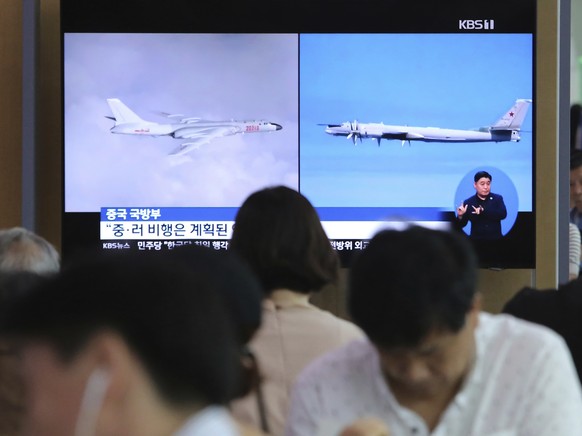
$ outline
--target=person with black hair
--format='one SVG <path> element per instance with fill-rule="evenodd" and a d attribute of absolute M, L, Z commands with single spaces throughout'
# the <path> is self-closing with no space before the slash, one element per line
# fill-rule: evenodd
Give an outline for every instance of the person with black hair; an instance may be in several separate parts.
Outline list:
<path fill-rule="evenodd" d="M 582 381 L 582 277 L 561 285 L 557 288 L 543 289 L 538 289 L 530 287 L 523 287 L 504 304 L 502 312 L 549 327 L 564 337 L 572 355 L 581 384 Z"/>
<path fill-rule="evenodd" d="M 462 228 L 466 226 L 469 221 L 471 225 L 470 237 L 474 239 L 486 239 L 484 240 L 498 239 L 502 237 L 501 221 L 507 217 L 507 210 L 502 195 L 492 193 L 491 189 L 492 175 L 486 171 L 478 171 L 474 176 L 474 187 L 477 193 L 463 201 L 463 203 L 457 207 L 457 218 L 459 226 Z"/>
<path fill-rule="evenodd" d="M 569 222 L 575 225 L 579 232 L 582 232 L 582 150 L 575 149 L 577 150 L 571 150 L 570 157 L 569 190 L 570 199 Z M 579 268 L 578 273 L 582 268 L 582 258 L 578 258 Z M 573 239 L 570 235 L 570 244 L 572 244 Z"/>
<path fill-rule="evenodd" d="M 332 435 L 364 416 L 375 417 L 383 421 L 394 435 L 421 435 L 476 436 L 507 434 L 519 436 L 582 435 L 582 392 L 569 351 L 563 339 L 551 329 L 502 314 L 494 315 L 480 311 L 480 296 L 476 291 L 478 266 L 475 252 L 469 240 L 459 233 L 412 226 L 403 230 L 383 230 L 374 236 L 367 247 L 355 258 L 350 272 L 348 288 L 348 308 L 354 322 L 364 330 L 369 340 L 355 341 L 316 360 L 299 375 L 293 390 L 286 436 Z"/>
<path fill-rule="evenodd" d="M 184 245 L 173 249 L 167 255 L 172 261 L 182 262 L 188 268 L 193 271 L 205 272 L 214 276 L 220 285 L 217 287 L 235 327 L 237 343 L 240 359 L 240 372 L 239 383 L 235 391 L 234 399 L 242 398 L 252 393 L 256 397 L 260 428 L 239 421 L 235 422 L 243 436 L 251 436 L 264 435 L 268 430 L 266 414 L 266 407 L 263 396 L 261 382 L 262 375 L 255 356 L 250 348 L 249 343 L 261 325 L 262 319 L 262 309 L 261 304 L 264 293 L 257 278 L 248 267 L 234 252 L 221 250 L 212 250 L 201 259 L 200 250 L 207 251 L 211 249 L 196 245 Z M 228 262 L 221 262 L 222 257 L 228 258 Z"/>
<path fill-rule="evenodd" d="M 283 435 L 290 390 L 296 376 L 310 361 L 329 350 L 336 348 L 356 338 L 363 338 L 363 332 L 352 323 L 321 309 L 310 303 L 311 294 L 324 291 L 324 287 L 336 285 L 339 279 L 339 258 L 326 235 L 316 210 L 305 196 L 293 189 L 283 186 L 273 186 L 254 192 L 245 200 L 237 213 L 229 250 L 239 255 L 257 275 L 264 291 L 262 326 L 248 345 L 255 355 L 263 375 L 262 385 L 265 398 L 268 433 L 277 436 Z M 233 414 L 241 421 L 260 426 L 260 418 L 258 411 L 255 392 L 243 399 L 233 403 Z"/>
<path fill-rule="evenodd" d="M 239 353 L 233 324 L 220 293 L 221 281 L 217 280 L 216 268 L 193 270 L 171 259 L 127 253 L 116 255 L 109 254 L 75 261 L 34 288 L 7 299 L 0 315 L 0 337 L 14 347 L 20 357 L 26 392 L 24 434 L 51 436 L 123 434 L 127 436 L 168 435 L 239 435 L 225 405 L 236 396 L 240 373 Z M 191 259 L 207 266 L 216 262 L 208 257 L 210 249 L 197 252 Z M 222 258 L 220 263 L 229 274 L 236 274 L 236 269 L 228 268 L 228 259 Z M 232 277 L 233 283 L 245 287 L 245 278 Z"/>
<path fill-rule="evenodd" d="M 24 388 L 20 372 L 20 363 L 18 357 L 9 343 L 0 338 L 0 436 L 16 436 L 22 435 L 22 423 L 25 409 Z M 29 291 L 46 279 L 47 275 L 34 272 L 17 270 L 9 272 L 5 271 L 0 273 L 0 307 L 3 307 L 6 301 L 16 295 L 20 295 Z"/>
<path fill-rule="evenodd" d="M 60 256 L 56 248 L 47 240 L 34 232 L 22 227 L 0 228 L 0 308 L 4 303 L 9 295 L 25 292 L 31 287 L 46 277 L 57 273 L 61 266 Z M 24 408 L 24 402 L 22 381 L 20 376 L 18 359 L 7 345 L 0 341 L 0 435 L 5 436 L 20 435 Z"/>
<path fill-rule="evenodd" d="M 570 108 L 570 151 L 578 150 L 582 150 L 582 105 L 578 103 L 573 103 Z"/>
<path fill-rule="evenodd" d="M 570 213 L 569 211 L 570 222 L 574 223 L 578 228 L 582 230 L 582 150 L 573 150 L 570 155 L 570 173 L 569 177 L 570 193 Z"/>

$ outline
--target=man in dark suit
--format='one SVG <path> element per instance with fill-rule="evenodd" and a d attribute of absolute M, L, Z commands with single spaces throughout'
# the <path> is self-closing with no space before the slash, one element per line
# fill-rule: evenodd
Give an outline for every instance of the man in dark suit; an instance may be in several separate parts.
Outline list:
<path fill-rule="evenodd" d="M 470 237 L 474 239 L 497 239 L 502 237 L 501 226 L 501 220 L 505 219 L 507 215 L 506 207 L 502 195 L 491 193 L 491 186 L 492 176 L 486 171 L 478 171 L 474 177 L 474 186 L 477 193 L 465 200 L 457 209 L 457 219 L 461 227 L 465 227 L 468 222 L 471 221 L 471 228 Z"/>

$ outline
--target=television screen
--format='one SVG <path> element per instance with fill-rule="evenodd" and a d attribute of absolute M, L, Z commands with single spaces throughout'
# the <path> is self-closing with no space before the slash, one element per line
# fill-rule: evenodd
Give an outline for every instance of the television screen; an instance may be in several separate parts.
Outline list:
<path fill-rule="evenodd" d="M 462 5 L 390 5 L 372 0 L 354 8 L 340 2 L 297 6 L 306 19 L 290 24 L 282 11 L 265 20 L 260 5 L 222 9 L 208 4 L 195 11 L 200 16 L 221 13 L 221 20 L 193 20 L 191 4 L 174 0 L 174 8 L 148 2 L 115 4 L 115 14 L 105 13 L 106 7 L 87 11 L 75 0 L 61 0 L 63 86 L 64 172 L 63 256 L 78 249 L 166 251 L 183 244 L 202 244 L 226 250 L 238 207 L 250 193 L 267 186 L 284 185 L 300 190 L 316 207 L 327 233 L 345 266 L 378 230 L 410 223 L 464 232 L 477 248 L 482 268 L 534 268 L 535 260 L 534 158 L 535 154 L 535 1 L 523 1 L 515 8 L 500 8 L 496 1 Z"/>

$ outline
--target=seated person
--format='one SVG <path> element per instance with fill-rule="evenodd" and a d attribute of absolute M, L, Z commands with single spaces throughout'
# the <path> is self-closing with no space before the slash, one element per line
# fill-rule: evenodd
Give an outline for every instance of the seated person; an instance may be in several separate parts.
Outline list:
<path fill-rule="evenodd" d="M 290 390 L 296 376 L 308 362 L 327 351 L 340 346 L 354 339 L 363 337 L 361 330 L 351 323 L 313 305 L 309 300 L 311 294 L 337 282 L 339 277 L 339 259 L 324 231 L 316 211 L 308 200 L 297 191 L 283 186 L 265 188 L 250 195 L 245 201 L 237 213 L 229 250 L 237 254 L 248 263 L 259 279 L 265 292 L 262 325 L 250 343 L 250 349 L 254 352 L 263 376 L 264 403 L 260 403 L 255 393 L 233 403 L 232 411 L 239 420 L 260 426 L 260 414 L 265 412 L 267 428 L 262 427 L 271 434 L 278 436 L 283 434 Z M 256 405 L 266 404 L 266 410 Z"/>
<path fill-rule="evenodd" d="M 202 246 L 194 245 L 183 245 L 173 249 L 167 254 L 172 260 L 182 262 L 192 271 L 202 271 L 213 275 L 221 285 L 218 289 L 235 327 L 240 363 L 240 383 L 235 392 L 235 398 L 241 398 L 253 392 L 262 402 L 261 374 L 255 357 L 248 345 L 250 341 L 260 326 L 262 318 L 261 303 L 263 291 L 256 277 L 240 259 L 235 253 L 218 250 L 212 250 L 212 256 L 208 252 L 204 259 L 200 258 L 199 251 L 208 249 Z M 265 434 L 259 428 L 247 423 L 236 422 L 242 436 L 256 436 Z M 266 418 L 263 413 L 260 417 L 261 428 L 266 428 Z M 228 262 L 221 262 L 220 257 L 229 257 Z"/>
<path fill-rule="evenodd" d="M 26 393 L 24 433 L 39 435 L 120 435 L 133 436 L 162 435 L 239 435 L 224 406 L 234 397 L 240 371 L 234 327 L 219 292 L 216 276 L 199 270 L 193 271 L 167 259 L 131 254 L 107 256 L 77 261 L 27 292 L 9 297 L 0 314 L 0 336 L 15 348 L 20 358 Z M 201 251 L 197 255 L 203 263 L 206 253 Z"/>
<path fill-rule="evenodd" d="M 502 312 L 510 314 L 520 318 L 546 326 L 557 332 L 565 339 L 573 358 L 580 381 L 582 382 L 582 277 L 560 286 L 556 289 L 540 290 L 528 287 L 524 287 L 505 303 Z"/>
<path fill-rule="evenodd" d="M 9 344 L 0 339 L 0 436 L 16 436 L 22 434 L 21 427 L 24 409 L 24 399 L 23 384 L 20 375 L 20 366 L 18 358 Z M 40 283 L 44 279 L 45 275 L 24 271 L 6 272 L 0 273 L 0 307 L 4 306 L 7 297 L 16 294 L 27 292 L 32 287 Z"/>
<path fill-rule="evenodd" d="M 59 271 L 60 267 L 60 257 L 57 251 L 53 245 L 42 237 L 33 232 L 21 227 L 12 227 L 14 228 L 0 229 L 0 275 L 13 272 L 25 271 L 42 274 L 50 274 Z"/>
<path fill-rule="evenodd" d="M 521 436 L 582 435 L 582 394 L 571 356 L 563 339 L 550 329 L 503 314 L 493 315 L 480 311 L 480 296 L 476 293 L 477 269 L 476 255 L 468 239 L 458 233 L 418 227 L 410 227 L 402 231 L 384 230 L 375 235 L 368 246 L 353 260 L 348 283 L 348 307 L 353 319 L 366 333 L 369 340 L 354 341 L 319 358 L 306 367 L 298 377 L 292 393 L 286 436 L 335 435 L 361 417 L 373 416 L 383 421 L 393 435 L 488 436 L 506 434 Z"/>
<path fill-rule="evenodd" d="M 570 203 L 569 222 L 574 224 L 579 229 L 577 230 L 582 231 L 582 150 L 578 149 L 571 149 L 570 153 L 569 190 Z M 582 262 L 580 262 L 579 270 L 582 268 Z"/>
<path fill-rule="evenodd" d="M 21 227 L 0 229 L 0 295 L 0 306 L 3 302 L 4 292 L 23 292 L 30 286 L 40 280 L 45 276 L 58 272 L 60 268 L 60 257 L 55 247 L 40 235 Z M 6 344 L 0 344 L 0 434 L 4 436 L 21 435 L 20 428 L 24 405 L 22 386 L 17 359 Z"/>

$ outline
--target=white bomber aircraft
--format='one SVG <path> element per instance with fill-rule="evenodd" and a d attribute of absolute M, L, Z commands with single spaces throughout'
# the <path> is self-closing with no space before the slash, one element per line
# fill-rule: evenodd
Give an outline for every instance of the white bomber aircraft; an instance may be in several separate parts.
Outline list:
<path fill-rule="evenodd" d="M 517 142 L 521 139 L 520 134 L 521 126 L 526 115 L 530 104 L 534 100 L 528 99 L 517 99 L 512 107 L 494 124 L 475 130 L 463 130 L 434 127 L 418 127 L 395 125 L 387 125 L 383 123 L 371 123 L 345 122 L 341 124 L 317 124 L 326 127 L 325 132 L 334 136 L 344 136 L 352 140 L 355 146 L 358 139 L 376 139 L 379 147 L 381 139 L 396 140 L 401 140 L 403 144 L 412 141 L 437 142 L 493 142 L 510 141 Z"/>
<path fill-rule="evenodd" d="M 276 131 L 282 129 L 281 125 L 262 120 L 240 121 L 235 120 L 227 121 L 212 121 L 199 118 L 187 117 L 177 114 L 163 114 L 167 117 L 176 121 L 166 124 L 143 120 L 131 110 L 120 100 L 116 98 L 109 98 L 107 102 L 113 114 L 113 117 L 107 116 L 107 118 L 114 120 L 115 124 L 110 131 L 117 134 L 139 135 L 144 136 L 170 136 L 174 138 L 191 140 L 182 144 L 169 155 L 183 155 L 219 137 L 238 134 Z"/>

